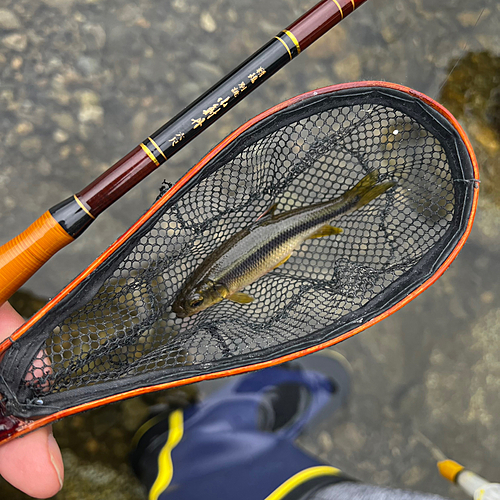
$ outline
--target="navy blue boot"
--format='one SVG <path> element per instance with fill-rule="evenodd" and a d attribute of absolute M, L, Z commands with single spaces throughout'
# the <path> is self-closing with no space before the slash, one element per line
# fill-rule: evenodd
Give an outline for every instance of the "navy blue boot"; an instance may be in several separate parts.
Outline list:
<path fill-rule="evenodd" d="M 223 500 L 294 499 L 305 498 L 323 486 L 345 480 L 338 470 L 317 460 L 295 446 L 294 441 L 308 426 L 313 426 L 326 413 L 331 413 L 345 402 L 350 389 L 350 379 L 345 359 L 332 351 L 324 351 L 292 362 L 224 380 L 224 386 L 217 381 L 205 383 L 201 390 L 215 386 L 221 387 L 200 403 L 187 408 L 156 416 L 139 429 L 132 458 L 132 464 L 137 475 L 148 489 L 150 500 L 179 500 L 212 499 Z"/>

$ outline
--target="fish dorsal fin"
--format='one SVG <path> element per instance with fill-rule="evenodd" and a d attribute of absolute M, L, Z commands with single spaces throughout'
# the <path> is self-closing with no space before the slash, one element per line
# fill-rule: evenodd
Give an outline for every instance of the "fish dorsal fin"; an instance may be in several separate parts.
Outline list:
<path fill-rule="evenodd" d="M 264 220 L 272 219 L 277 208 L 278 204 L 279 203 L 274 203 L 261 215 L 255 220 L 261 222 Z"/>
<path fill-rule="evenodd" d="M 236 292 L 231 295 L 227 297 L 227 299 L 240 304 L 246 304 L 250 303 L 255 299 L 249 295 L 245 293 L 240 292 Z"/>
<path fill-rule="evenodd" d="M 377 185 L 373 187 L 360 198 L 356 205 L 356 208 L 360 208 L 379 196 L 389 189 L 396 185 L 396 183 L 392 181 L 388 181 Z"/>
<path fill-rule="evenodd" d="M 352 188 L 342 195 L 344 202 L 348 204 L 354 200 L 354 204 L 351 210 L 355 210 L 360 208 L 379 196 L 389 189 L 396 185 L 396 183 L 392 181 L 385 182 L 378 184 L 377 183 L 379 179 L 379 171 L 376 169 L 365 176 Z"/>
<path fill-rule="evenodd" d="M 340 228 L 338 228 L 327 224 L 323 226 L 322 226 L 316 231 L 311 235 L 309 237 L 310 239 L 319 238 L 327 236 L 336 235 L 341 233 L 344 231 Z"/>

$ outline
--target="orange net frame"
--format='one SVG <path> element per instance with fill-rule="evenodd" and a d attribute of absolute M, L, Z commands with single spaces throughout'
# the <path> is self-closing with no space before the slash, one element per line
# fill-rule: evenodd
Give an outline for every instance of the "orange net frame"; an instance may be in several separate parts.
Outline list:
<path fill-rule="evenodd" d="M 221 143 L 162 197 L 133 227 L 21 329 L 13 335 L 0 368 L 1 409 L 5 418 L 40 419 L 20 427 L 28 430 L 66 415 L 127 397 L 203 379 L 229 375 L 282 362 L 337 343 L 391 314 L 432 284 L 455 258 L 470 232 L 477 201 L 477 165 L 466 136 L 450 114 L 429 98 L 409 89 L 389 84 L 365 82 L 317 90 L 282 103 L 245 124 Z M 357 211 L 340 215 L 331 223 L 343 229 L 340 235 L 306 240 L 285 264 L 264 275 L 245 289 L 255 300 L 247 305 L 225 300 L 191 317 L 179 318 L 171 307 L 187 279 L 222 242 L 253 223 L 275 202 L 279 213 L 336 198 L 376 169 L 380 182 L 393 181 L 395 186 Z"/>

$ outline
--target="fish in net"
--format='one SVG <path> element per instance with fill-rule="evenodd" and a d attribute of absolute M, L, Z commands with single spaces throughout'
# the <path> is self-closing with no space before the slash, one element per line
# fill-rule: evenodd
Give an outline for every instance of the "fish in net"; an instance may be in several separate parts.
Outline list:
<path fill-rule="evenodd" d="M 230 135 L 162 196 L 134 226 L 25 325 L 0 364 L 1 411 L 6 422 L 3 439 L 23 433 L 61 417 L 124 398 L 195 381 L 234 374 L 279 363 L 334 344 L 383 319 L 423 291 L 443 273 L 463 245 L 471 229 L 478 193 L 478 174 L 474 154 L 460 126 L 446 110 L 426 96 L 406 88 L 390 84 L 365 82 L 325 88 L 293 98 L 259 115 Z M 173 306 L 192 274 L 226 241 L 255 224 L 271 207 L 276 216 L 340 197 L 375 172 L 377 185 L 385 183 L 389 187 L 359 208 L 338 213 L 330 223 L 342 230 L 328 236 L 305 239 L 284 262 L 244 287 L 243 292 L 254 299 L 244 304 L 225 299 L 191 315 L 178 314 Z"/>

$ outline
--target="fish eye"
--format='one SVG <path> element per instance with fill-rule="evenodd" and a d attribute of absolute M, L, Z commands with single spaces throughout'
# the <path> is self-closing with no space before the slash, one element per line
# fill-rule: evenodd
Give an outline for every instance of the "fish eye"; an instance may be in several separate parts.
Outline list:
<path fill-rule="evenodd" d="M 195 294 L 191 300 L 189 302 L 189 306 L 193 308 L 200 306 L 203 302 L 204 301 L 204 297 L 203 296 L 199 294 Z"/>

